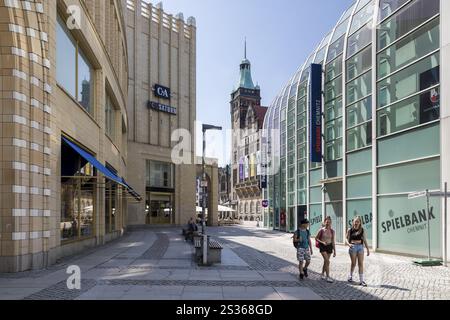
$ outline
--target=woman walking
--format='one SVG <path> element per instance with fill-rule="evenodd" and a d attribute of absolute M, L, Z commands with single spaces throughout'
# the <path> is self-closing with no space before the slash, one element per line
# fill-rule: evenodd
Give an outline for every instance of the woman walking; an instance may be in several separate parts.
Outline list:
<path fill-rule="evenodd" d="M 321 255 L 323 256 L 324 262 L 322 270 L 322 274 L 321 278 L 329 283 L 333 283 L 334 281 L 330 276 L 330 264 L 331 256 L 336 257 L 335 238 L 335 233 L 332 227 L 332 219 L 328 216 L 324 222 L 324 226 L 321 228 L 316 236 L 316 246 L 318 245 Z"/>
<path fill-rule="evenodd" d="M 364 246 L 367 250 L 367 256 L 371 255 L 370 254 L 369 246 L 368 246 L 365 235 L 365 231 L 362 225 L 362 221 L 359 216 L 354 218 L 352 225 L 352 229 L 348 230 L 346 240 L 347 244 L 350 248 L 349 253 L 351 260 L 351 268 L 349 277 L 348 282 L 353 283 L 353 274 L 357 263 L 358 263 L 359 273 L 360 282 L 358 283 L 362 286 L 366 287 L 367 285 L 364 280 Z"/>

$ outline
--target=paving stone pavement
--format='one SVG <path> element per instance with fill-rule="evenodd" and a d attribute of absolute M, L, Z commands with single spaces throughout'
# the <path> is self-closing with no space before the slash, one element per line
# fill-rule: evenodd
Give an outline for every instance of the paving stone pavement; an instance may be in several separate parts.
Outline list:
<path fill-rule="evenodd" d="M 320 275 L 323 261 L 317 249 L 315 249 L 310 268 L 310 277 L 300 283 L 304 286 L 310 288 L 324 299 L 337 300 L 377 300 L 381 299 L 394 300 L 400 299 L 407 300 L 421 300 L 425 299 L 436 300 L 440 299 L 445 300 L 450 299 L 450 269 L 445 267 L 420 267 L 412 263 L 412 258 L 400 256 L 376 253 L 372 253 L 370 257 L 366 257 L 365 280 L 369 286 L 365 288 L 347 282 L 350 267 L 347 249 L 343 246 L 337 246 L 337 258 L 332 258 L 331 267 L 331 275 L 337 282 L 329 284 L 320 279 Z M 233 229 L 217 228 L 210 231 L 256 270 L 269 270 L 286 272 L 298 276 L 298 265 L 290 234 L 247 227 L 242 227 Z M 354 278 L 358 279 L 357 271 Z"/>
<path fill-rule="evenodd" d="M 319 272 L 322 260 L 315 251 L 310 269 L 310 277 L 303 281 L 298 280 L 298 270 L 295 251 L 289 234 L 242 226 L 229 227 L 209 228 L 207 232 L 223 244 L 222 264 L 208 267 L 200 267 L 193 262 L 193 247 L 184 241 L 179 228 L 150 228 L 129 232 L 122 238 L 106 245 L 60 261 L 56 265 L 44 270 L 13 274 L 0 274 L 0 299 L 55 300 L 93 300 L 97 299 L 118 300 L 235 300 L 308 300 L 328 299 L 332 300 L 425 299 L 450 299 L 450 271 L 443 267 L 423 268 L 413 265 L 410 258 L 381 254 L 372 254 L 367 260 L 367 289 L 346 282 L 349 265 L 348 256 L 344 247 L 338 247 L 338 256 L 332 260 L 332 276 L 337 280 L 333 285 L 320 280 Z M 66 268 L 71 265 L 79 265 L 82 271 L 81 290 L 68 290 Z"/>

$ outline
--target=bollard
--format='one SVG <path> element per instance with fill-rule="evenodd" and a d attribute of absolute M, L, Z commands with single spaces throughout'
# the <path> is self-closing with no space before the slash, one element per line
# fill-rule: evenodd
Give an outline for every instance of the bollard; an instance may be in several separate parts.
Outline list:
<path fill-rule="evenodd" d="M 208 236 L 204 234 L 203 237 L 203 265 L 207 265 L 208 253 Z"/>

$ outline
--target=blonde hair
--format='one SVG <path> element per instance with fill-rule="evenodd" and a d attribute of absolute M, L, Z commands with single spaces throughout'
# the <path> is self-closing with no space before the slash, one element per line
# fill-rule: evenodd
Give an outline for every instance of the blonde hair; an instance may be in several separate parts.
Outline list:
<path fill-rule="evenodd" d="M 355 216 L 353 219 L 352 223 L 352 227 L 355 231 L 356 230 L 355 225 L 355 223 L 358 219 L 359 221 L 359 226 L 358 231 L 362 230 L 363 228 L 362 222 L 362 218 L 359 216 Z"/>

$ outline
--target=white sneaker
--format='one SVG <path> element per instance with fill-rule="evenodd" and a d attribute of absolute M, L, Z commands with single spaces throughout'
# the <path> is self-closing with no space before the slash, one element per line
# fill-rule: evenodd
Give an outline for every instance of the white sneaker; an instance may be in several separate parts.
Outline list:
<path fill-rule="evenodd" d="M 325 280 L 329 283 L 334 283 L 334 280 L 330 278 L 328 278 Z"/>
<path fill-rule="evenodd" d="M 327 278 L 325 275 L 321 275 L 321 280 L 326 280 Z"/>

